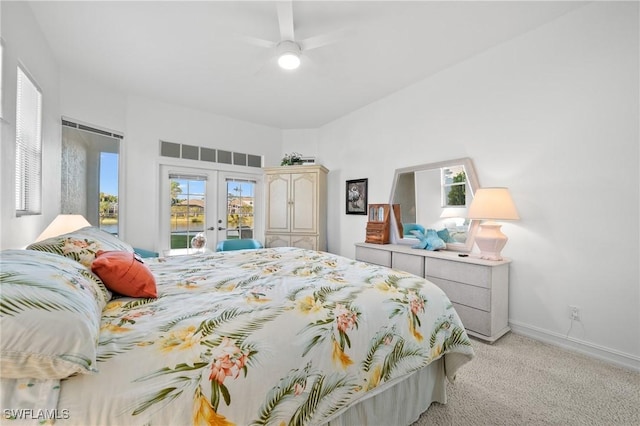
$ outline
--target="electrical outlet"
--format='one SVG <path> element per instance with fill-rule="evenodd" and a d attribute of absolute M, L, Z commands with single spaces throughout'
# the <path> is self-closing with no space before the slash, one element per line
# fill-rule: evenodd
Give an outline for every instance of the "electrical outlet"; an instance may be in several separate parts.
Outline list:
<path fill-rule="evenodd" d="M 568 307 L 569 313 L 569 319 L 577 321 L 580 321 L 580 308 L 576 306 L 569 305 Z"/>

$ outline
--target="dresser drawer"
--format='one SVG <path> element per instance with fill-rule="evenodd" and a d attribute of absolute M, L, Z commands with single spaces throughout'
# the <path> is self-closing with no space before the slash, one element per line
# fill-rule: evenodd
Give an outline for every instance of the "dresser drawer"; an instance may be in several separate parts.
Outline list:
<path fill-rule="evenodd" d="M 444 291 L 452 302 L 489 312 L 491 311 L 491 291 L 487 288 L 474 286 L 457 282 L 429 276 L 427 276 L 427 279 L 435 284 Z"/>
<path fill-rule="evenodd" d="M 424 265 L 425 261 L 423 256 L 412 255 L 404 253 L 394 252 L 392 255 L 392 268 L 403 271 L 422 277 L 424 276 Z"/>
<path fill-rule="evenodd" d="M 356 246 L 356 259 L 360 261 L 366 262 L 388 267 L 391 267 L 391 252 L 385 250 L 373 249 L 365 247 Z"/>
<path fill-rule="evenodd" d="M 441 278 L 473 285 L 490 288 L 491 286 L 491 267 L 454 261 L 440 259 L 428 258 L 426 265 L 425 275 L 432 277 Z"/>
<path fill-rule="evenodd" d="M 476 309 L 463 305 L 453 303 L 454 308 L 460 317 L 465 328 L 470 331 L 478 333 L 485 336 L 491 336 L 492 332 L 491 327 L 491 314 L 482 310 Z"/>

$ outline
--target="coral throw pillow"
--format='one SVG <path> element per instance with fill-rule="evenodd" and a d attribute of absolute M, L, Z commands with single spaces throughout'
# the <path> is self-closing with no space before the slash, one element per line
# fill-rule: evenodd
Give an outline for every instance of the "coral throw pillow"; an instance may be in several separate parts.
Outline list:
<path fill-rule="evenodd" d="M 107 288 L 122 295 L 134 297 L 157 297 L 157 292 L 155 278 L 147 266 L 143 263 L 141 258 L 133 253 L 122 251 L 98 251 L 96 254 L 96 259 L 92 262 L 91 267 L 92 271 L 101 279 Z"/>

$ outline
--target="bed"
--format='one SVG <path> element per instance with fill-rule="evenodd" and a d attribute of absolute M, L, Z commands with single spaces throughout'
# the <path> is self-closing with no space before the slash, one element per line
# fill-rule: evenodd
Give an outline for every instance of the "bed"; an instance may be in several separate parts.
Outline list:
<path fill-rule="evenodd" d="M 145 259 L 142 268 L 151 274 L 156 297 L 132 297 L 115 293 L 91 268 L 104 252 L 133 254 L 133 247 L 95 228 L 86 228 L 30 246 L 25 250 L 3 250 L 0 259 L 2 285 L 0 309 L 2 410 L 7 424 L 118 425 L 301 425 L 410 424 L 435 401 L 446 403 L 445 380 L 453 380 L 459 368 L 474 357 L 471 343 L 455 310 L 444 293 L 432 283 L 408 273 L 372 265 L 328 253 L 294 248 L 271 248 Z"/>

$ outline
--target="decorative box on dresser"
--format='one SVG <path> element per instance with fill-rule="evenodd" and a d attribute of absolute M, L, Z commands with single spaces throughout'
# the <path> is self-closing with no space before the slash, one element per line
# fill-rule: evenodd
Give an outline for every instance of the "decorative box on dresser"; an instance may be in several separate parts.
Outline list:
<path fill-rule="evenodd" d="M 368 220 L 366 230 L 366 235 L 365 242 L 379 244 L 388 244 L 390 240 L 391 212 L 392 210 L 395 216 L 396 223 L 400 223 L 400 206 L 396 204 L 368 204 Z"/>
<path fill-rule="evenodd" d="M 266 220 L 265 247 L 282 247 L 287 246 L 326 251 L 327 247 L 326 236 L 326 218 L 327 178 L 328 170 L 320 165 L 304 165 L 300 166 L 285 166 L 265 168 L 266 196 Z"/>
<path fill-rule="evenodd" d="M 443 290 L 452 302 L 469 334 L 486 341 L 493 342 L 509 331 L 508 316 L 509 259 L 498 261 L 492 261 L 476 258 L 471 255 L 467 257 L 460 257 L 458 252 L 448 251 L 431 251 L 420 249 L 413 249 L 407 245 L 389 244 L 385 245 L 358 243 L 356 247 L 356 259 L 362 261 L 405 271 L 421 277 L 425 277 Z"/>

